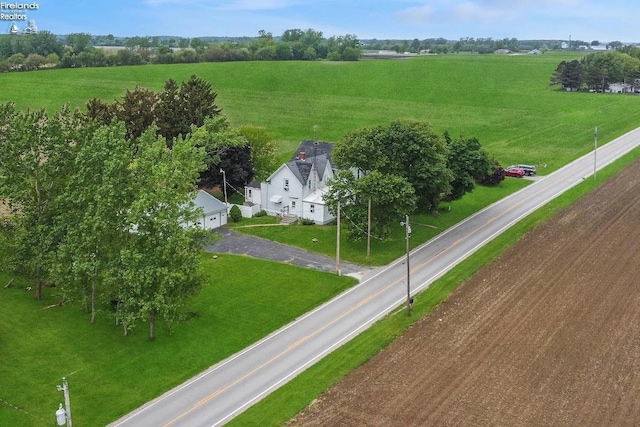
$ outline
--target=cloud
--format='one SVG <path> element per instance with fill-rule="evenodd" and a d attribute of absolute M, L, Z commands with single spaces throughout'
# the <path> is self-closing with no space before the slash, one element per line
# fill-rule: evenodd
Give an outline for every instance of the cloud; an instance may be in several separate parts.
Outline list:
<path fill-rule="evenodd" d="M 287 0 L 235 0 L 224 2 L 219 8 L 223 10 L 265 10 L 282 9 L 292 5 L 294 2 Z"/>
<path fill-rule="evenodd" d="M 145 4 L 152 7 L 162 5 L 168 5 L 170 4 L 187 6 L 188 5 L 196 3 L 200 3 L 196 0 L 191 1 L 189 0 L 145 0 L 144 3 Z"/>
<path fill-rule="evenodd" d="M 517 12 L 510 8 L 504 8 L 494 7 L 487 5 L 479 5 L 468 2 L 457 5 L 453 10 L 453 14 L 455 18 L 467 21 L 479 21 L 483 23 L 489 23 L 516 19 L 519 15 Z"/>
<path fill-rule="evenodd" d="M 148 6 L 169 5 L 174 5 L 183 7 L 196 6 L 204 6 L 221 10 L 260 10 L 279 9 L 287 7 L 295 3 L 295 1 L 289 0 L 217 0 L 213 1 L 209 0 L 146 0 L 144 1 Z"/>
<path fill-rule="evenodd" d="M 557 8 L 566 7 L 571 7 L 580 6 L 585 0 L 483 0 L 479 3 L 489 6 L 513 8 L 526 8 L 535 9 L 549 6 Z"/>
<path fill-rule="evenodd" d="M 429 5 L 425 5 L 423 6 L 413 7 L 405 9 L 401 11 L 395 13 L 395 17 L 400 21 L 415 25 L 418 25 L 426 23 L 432 20 L 435 16 L 435 12 L 433 8 Z"/>

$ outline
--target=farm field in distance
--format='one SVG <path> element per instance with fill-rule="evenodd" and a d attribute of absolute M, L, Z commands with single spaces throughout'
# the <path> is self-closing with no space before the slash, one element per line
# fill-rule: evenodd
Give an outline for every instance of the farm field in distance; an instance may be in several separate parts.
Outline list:
<path fill-rule="evenodd" d="M 0 102 L 15 101 L 19 108 L 45 108 L 55 111 L 65 104 L 81 108 L 94 97 L 110 102 L 138 85 L 159 91 L 168 78 L 183 81 L 193 74 L 208 80 L 218 95 L 217 101 L 234 126 L 250 124 L 267 128 L 279 142 L 283 160 L 287 159 L 303 138 L 336 141 L 346 132 L 370 125 L 386 124 L 399 117 L 429 121 L 439 135 L 447 131 L 453 136 L 477 137 L 485 149 L 504 166 L 515 163 L 536 164 L 543 175 L 593 149 L 593 127 L 599 126 L 599 140 L 604 143 L 640 125 L 640 97 L 611 94 L 566 93 L 548 85 L 550 76 L 562 60 L 580 58 L 582 54 L 575 52 L 551 52 L 543 55 L 449 55 L 416 57 L 410 60 L 363 60 L 356 62 L 269 62 L 263 61 L 52 70 L 1 74 Z"/>
<path fill-rule="evenodd" d="M 463 284 L 443 303 L 378 354 L 320 397 L 287 425 L 296 426 L 480 425 L 510 426 L 565 425 L 597 426 L 608 425 L 636 425 L 640 417 L 640 325 L 640 288 L 637 283 L 640 267 L 637 258 L 640 229 L 640 178 L 636 172 L 640 161 L 636 161 L 620 173 L 545 224 L 538 227 Z"/>

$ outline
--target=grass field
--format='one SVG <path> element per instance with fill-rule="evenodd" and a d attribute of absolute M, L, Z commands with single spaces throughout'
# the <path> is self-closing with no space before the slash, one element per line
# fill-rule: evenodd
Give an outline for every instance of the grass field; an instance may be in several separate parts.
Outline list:
<path fill-rule="evenodd" d="M 549 88 L 548 79 L 560 60 L 577 57 L 550 53 L 540 56 L 451 55 L 423 57 L 408 61 L 362 61 L 355 63 L 303 62 L 258 62 L 61 70 L 0 74 L 0 102 L 15 101 L 20 108 L 46 108 L 53 112 L 65 103 L 78 108 L 93 96 L 110 101 L 137 85 L 159 90 L 166 79 L 186 80 L 193 73 L 210 81 L 218 94 L 218 102 L 234 125 L 252 124 L 266 127 L 277 136 L 283 157 L 287 157 L 302 139 L 314 138 L 313 125 L 318 125 L 318 139 L 334 141 L 347 131 L 400 118 L 428 120 L 437 131 L 478 137 L 485 148 L 502 163 L 536 163 L 542 175 L 593 149 L 593 128 L 597 125 L 601 144 L 640 125 L 640 97 L 602 94 L 566 93 Z M 143 324 L 127 338 L 104 318 L 92 327 L 84 315 L 72 307 L 39 311 L 53 301 L 34 302 L 24 288 L 27 284 L 18 280 L 11 288 L 0 291 L 0 425 L 33 426 L 52 425 L 54 413 L 63 396 L 54 389 L 63 375 L 69 377 L 75 421 L 79 425 L 102 425 L 209 366 L 349 286 L 353 282 L 337 281 L 335 276 L 245 258 L 223 257 L 214 262 L 206 256 L 203 260 L 212 282 L 193 303 L 193 317 L 170 336 L 160 331 L 157 341 L 147 342 Z M 386 320 L 361 342 L 347 345 L 338 361 L 327 360 L 284 391 L 285 399 L 270 408 L 251 410 L 246 416 L 283 423 L 282 414 L 290 413 L 331 382 L 375 352 L 408 324 L 406 320 Z M 416 215 L 414 221 L 437 225 L 438 229 L 414 227 L 412 240 L 415 244 L 490 201 L 525 184 L 523 180 L 509 180 L 496 189 L 478 189 L 438 217 Z M 434 287 L 434 293 L 419 299 L 433 305 L 483 263 L 552 211 L 545 210 L 447 275 L 447 285 Z M 404 249 L 400 237 L 387 246 L 373 242 L 372 259 L 363 258 L 364 242 L 343 245 L 344 257 L 355 262 L 377 264 L 386 262 Z M 298 246 L 311 245 L 311 233 L 320 240 L 312 249 L 332 255 L 335 228 L 300 227 L 282 236 L 266 236 L 285 241 L 303 240 Z M 265 275 L 248 283 L 242 271 L 265 271 Z M 0 286 L 9 281 L 9 275 L 0 271 Z M 562 200 L 566 203 L 579 195 L 578 189 Z M 294 283 L 305 283 L 303 295 Z M 425 305 L 415 311 L 424 314 L 430 307 Z M 235 425 L 255 425 L 252 419 Z M 309 293 L 309 283 L 317 286 Z M 266 233 L 279 233 L 274 227 Z"/>
<path fill-rule="evenodd" d="M 65 104 L 80 108 L 93 96 L 110 102 L 138 84 L 159 91 L 169 77 L 181 81 L 195 74 L 210 81 L 224 113 L 238 126 L 248 124 L 263 126 L 274 133 L 280 144 L 284 159 L 302 139 L 314 139 L 313 126 L 317 125 L 317 139 L 334 142 L 347 131 L 370 125 L 385 124 L 396 118 L 410 118 L 429 121 L 440 134 L 447 130 L 454 136 L 461 134 L 478 137 L 483 146 L 504 165 L 515 163 L 548 164 L 547 170 L 553 170 L 592 148 L 594 127 L 599 125 L 599 138 L 604 142 L 640 125 L 640 98 L 610 94 L 564 93 L 548 86 L 549 78 L 561 60 L 580 57 L 575 53 L 565 52 L 540 55 L 501 56 L 495 55 L 460 55 L 426 56 L 402 61 L 316 62 L 247 62 L 53 70 L 23 73 L 0 74 L 0 102 L 13 101 L 20 107 L 56 109 Z"/>

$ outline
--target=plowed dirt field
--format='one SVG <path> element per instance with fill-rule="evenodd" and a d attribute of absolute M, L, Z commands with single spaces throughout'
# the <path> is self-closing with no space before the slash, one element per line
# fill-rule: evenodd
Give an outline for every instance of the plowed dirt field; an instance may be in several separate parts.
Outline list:
<path fill-rule="evenodd" d="M 418 322 L 396 341 L 324 394 L 291 422 L 291 426 L 640 426 L 640 173 L 640 162 L 636 162 L 596 190 L 527 235 L 495 261 L 481 270 L 466 282 L 432 313 Z"/>

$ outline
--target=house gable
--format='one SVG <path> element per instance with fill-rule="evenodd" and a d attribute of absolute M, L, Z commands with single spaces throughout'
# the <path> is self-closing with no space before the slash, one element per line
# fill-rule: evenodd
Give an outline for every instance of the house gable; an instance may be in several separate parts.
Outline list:
<path fill-rule="evenodd" d="M 305 185 L 308 181 L 311 174 L 314 168 L 320 181 L 325 181 L 324 176 L 327 164 L 331 165 L 331 155 L 333 148 L 333 144 L 328 142 L 314 141 L 304 140 L 300 145 L 287 164 L 301 184 Z"/>

